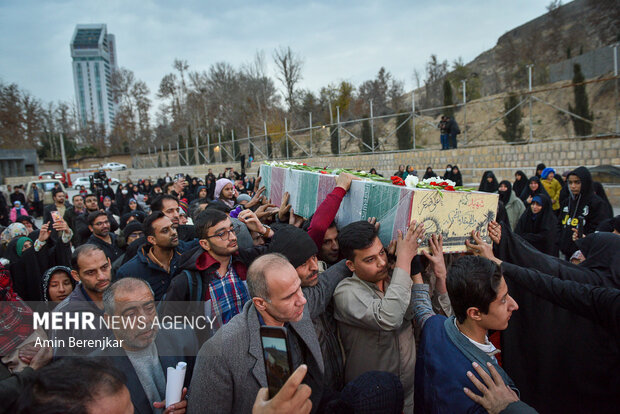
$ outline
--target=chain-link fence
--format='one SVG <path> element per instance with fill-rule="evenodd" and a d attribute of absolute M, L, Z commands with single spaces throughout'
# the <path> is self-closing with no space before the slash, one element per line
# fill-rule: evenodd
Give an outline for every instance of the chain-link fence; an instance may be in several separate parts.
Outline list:
<path fill-rule="evenodd" d="M 239 160 L 242 156 L 258 161 L 276 159 L 307 158 L 316 156 L 420 150 L 441 148 L 439 125 L 441 114 L 451 114 L 461 130 L 457 138 L 458 147 L 490 145 L 508 142 L 519 143 L 572 138 L 587 139 L 620 135 L 619 116 L 617 61 L 615 72 L 582 82 L 562 81 L 540 87 L 505 93 L 468 101 L 465 81 L 458 92 L 460 103 L 448 106 L 421 108 L 416 97 L 408 96 L 411 109 L 407 112 L 373 116 L 372 102 L 369 102 L 370 117 L 352 120 L 340 120 L 339 107 L 335 108 L 336 117 L 331 124 L 315 125 L 309 112 L 306 127 L 290 128 L 288 119 L 284 119 L 281 127 L 268 129 L 266 121 L 258 134 L 246 126 L 247 136 L 236 136 L 234 131 L 221 131 L 216 134 L 204 134 L 195 138 L 193 143 L 185 141 L 184 145 L 151 147 L 147 153 L 133 156 L 133 168 L 149 168 L 217 163 Z"/>

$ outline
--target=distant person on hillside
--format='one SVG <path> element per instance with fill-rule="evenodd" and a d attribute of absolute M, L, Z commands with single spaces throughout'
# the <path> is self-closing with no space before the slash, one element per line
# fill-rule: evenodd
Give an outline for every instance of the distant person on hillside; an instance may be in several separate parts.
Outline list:
<path fill-rule="evenodd" d="M 448 122 L 446 116 L 442 115 L 438 127 L 440 131 L 441 150 L 445 150 L 449 148 L 448 143 L 449 131 L 448 126 Z"/>
<path fill-rule="evenodd" d="M 456 149 L 457 147 L 457 135 L 461 133 L 460 129 L 455 119 L 451 117 L 447 117 L 448 123 L 448 129 L 449 137 L 448 148 L 451 149 Z"/>

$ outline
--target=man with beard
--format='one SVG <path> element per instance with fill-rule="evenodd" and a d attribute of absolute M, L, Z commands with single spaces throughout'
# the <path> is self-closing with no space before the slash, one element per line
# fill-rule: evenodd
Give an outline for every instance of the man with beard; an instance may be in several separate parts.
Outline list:
<path fill-rule="evenodd" d="M 413 413 L 413 396 L 414 366 L 416 356 L 414 334 L 412 323 L 413 316 L 412 291 L 413 282 L 410 274 L 420 272 L 411 269 L 412 261 L 416 254 L 424 230 L 422 223 L 418 226 L 413 221 L 404 236 L 399 232 L 396 250 L 396 264 L 393 272 L 390 276 L 386 249 L 378 238 L 376 226 L 366 221 L 357 221 L 346 226 L 340 231 L 339 242 L 342 255 L 347 259 L 346 264 L 353 273 L 352 277 L 347 278 L 340 282 L 334 293 L 335 319 L 337 320 L 346 357 L 345 370 L 345 382 L 349 382 L 366 372 L 375 370 L 390 372 L 400 377 L 405 395 L 405 413 Z"/>
<path fill-rule="evenodd" d="M 83 214 L 86 210 L 84 203 L 84 199 L 82 195 L 77 194 L 72 197 L 73 206 L 67 209 L 63 217 L 65 221 L 73 231 L 74 235 L 72 241 L 75 246 L 78 239 L 77 232 L 75 231 L 76 227 L 76 220 L 79 215 Z"/>
<path fill-rule="evenodd" d="M 118 258 L 123 253 L 122 249 L 117 246 L 117 236 L 113 233 L 110 232 L 110 223 L 107 213 L 100 211 L 96 211 L 91 213 L 88 216 L 89 229 L 92 233 L 87 242 L 87 243 L 99 246 L 110 260 L 112 262 Z"/>
<path fill-rule="evenodd" d="M 178 198 L 173 195 L 168 194 L 164 194 L 155 198 L 151 203 L 151 211 L 162 211 L 171 221 L 178 234 L 180 242 L 180 248 L 182 252 L 192 247 L 196 247 L 194 243 L 187 243 L 195 240 L 195 230 L 193 225 L 180 225 L 179 202 Z"/>
<path fill-rule="evenodd" d="M 100 210 L 98 203 L 97 196 L 94 194 L 87 194 L 84 198 L 84 203 L 86 210 L 81 214 L 76 216 L 75 221 L 75 228 L 71 228 L 77 236 L 77 241 L 74 245 L 79 245 L 86 242 L 92 233 L 91 229 L 89 227 L 88 218 L 89 214 Z M 118 224 L 111 213 L 107 212 L 106 214 L 108 218 L 110 228 L 109 231 L 113 233 L 118 229 Z"/>
<path fill-rule="evenodd" d="M 127 277 L 135 277 L 145 280 L 150 286 L 154 293 L 155 300 L 159 301 L 166 292 L 173 277 L 178 271 L 181 255 L 178 250 L 179 238 L 171 220 L 161 211 L 156 211 L 148 216 L 143 224 L 144 231 L 147 242 L 139 248 L 137 255 L 120 267 L 116 275 L 115 280 Z"/>
<path fill-rule="evenodd" d="M 92 244 L 84 244 L 74 251 L 71 260 L 72 276 L 76 281 L 80 282 L 69 296 L 54 308 L 54 312 L 75 313 L 92 313 L 96 321 L 103 313 L 102 294 L 111 284 L 111 262 L 100 247 Z M 92 339 L 99 340 L 104 336 L 111 334 L 107 328 L 101 329 L 63 329 L 53 330 L 51 336 L 53 340 L 63 340 L 65 345 L 69 344 L 68 338 L 73 337 L 79 340 L 85 340 Z M 85 355 L 96 349 L 92 347 L 85 346 L 68 349 L 64 347 L 55 349 L 55 356 L 69 355 L 73 353 Z M 94 326 L 99 327 L 98 322 Z"/>
<path fill-rule="evenodd" d="M 126 384 L 130 394 L 132 402 L 137 413 L 147 413 L 158 412 L 165 407 L 167 367 L 175 367 L 180 362 L 187 363 L 184 385 L 189 386 L 193 370 L 194 356 L 198 350 L 196 339 L 192 332 L 181 329 L 159 329 L 159 324 L 155 321 L 157 314 L 156 305 L 152 291 L 147 283 L 140 279 L 129 277 L 113 283 L 103 296 L 105 317 L 110 323 L 114 337 L 121 344 L 121 348 L 108 348 L 100 355 L 108 356 L 114 366 L 123 372 L 127 378 Z M 168 407 L 164 413 L 185 409 L 187 403 L 185 396 L 187 389 L 184 390 L 181 400 Z"/>
<path fill-rule="evenodd" d="M 200 335 L 201 342 L 240 312 L 246 302 L 250 299 L 245 282 L 248 265 L 259 255 L 267 252 L 268 246 L 258 246 L 245 249 L 239 249 L 233 223 L 227 214 L 212 208 L 207 208 L 196 217 L 195 224 L 199 241 L 199 246 L 184 253 L 179 268 L 183 270 L 171 282 L 165 297 L 165 301 L 191 301 L 200 306 L 194 310 L 215 321 L 210 332 L 205 332 Z M 255 231 L 268 238 L 272 237 L 274 233 L 272 229 L 263 225 L 251 210 L 243 210 L 238 217 L 251 231 Z"/>
<path fill-rule="evenodd" d="M 346 267 L 344 259 L 326 270 L 324 263 L 318 261 L 317 254 L 318 250 L 311 237 L 304 231 L 291 225 L 280 226 L 270 245 L 269 253 L 279 253 L 285 256 L 294 267 L 300 279 L 303 293 L 308 302 L 308 308 L 318 337 L 325 366 L 325 385 L 334 391 L 340 391 L 344 385 L 344 357 L 333 312 L 332 295 L 338 283 L 346 277 L 351 276 L 351 271 Z"/>

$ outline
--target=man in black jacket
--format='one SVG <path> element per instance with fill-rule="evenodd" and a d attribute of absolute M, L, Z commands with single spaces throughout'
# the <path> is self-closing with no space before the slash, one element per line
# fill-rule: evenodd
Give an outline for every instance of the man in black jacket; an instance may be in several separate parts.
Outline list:
<path fill-rule="evenodd" d="M 107 213 L 100 211 L 96 211 L 88 214 L 89 231 L 93 234 L 88 238 L 87 243 L 99 246 L 110 260 L 112 262 L 118 258 L 123 252 L 121 248 L 117 244 L 116 235 L 110 231 L 110 223 Z"/>
<path fill-rule="evenodd" d="M 602 199 L 594 193 L 591 174 L 587 168 L 582 166 L 571 172 L 567 177 L 567 184 L 571 195 L 560 204 L 559 243 L 560 251 L 569 259 L 572 255 L 578 249 L 573 240 L 574 228 L 579 233 L 579 237 L 594 233 L 600 223 L 609 218 L 608 212 Z"/>
<path fill-rule="evenodd" d="M 84 198 L 84 204 L 86 208 L 86 211 L 80 215 L 76 216 L 75 221 L 75 228 L 71 230 L 78 235 L 74 246 L 78 246 L 86 242 L 86 240 L 90 237 L 92 233 L 89 227 L 88 219 L 88 215 L 93 212 L 100 210 L 98 205 L 97 196 L 94 194 L 87 194 Z M 118 228 L 118 224 L 111 213 L 107 211 L 108 220 L 110 224 L 110 232 L 115 232 Z"/>

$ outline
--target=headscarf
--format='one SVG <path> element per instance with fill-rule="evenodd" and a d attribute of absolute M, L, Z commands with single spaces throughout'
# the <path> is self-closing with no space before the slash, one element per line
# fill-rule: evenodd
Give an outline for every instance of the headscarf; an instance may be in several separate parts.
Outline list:
<path fill-rule="evenodd" d="M 584 238 L 579 239 L 575 242 L 580 251 L 584 254 L 586 260 L 579 265 L 587 268 L 591 270 L 595 270 L 608 275 L 611 283 L 616 289 L 620 287 L 620 253 L 620 236 L 616 234 L 605 232 L 599 232 L 591 234 Z"/>
<path fill-rule="evenodd" d="M 497 179 L 492 171 L 489 170 L 484 172 L 478 191 L 486 192 L 490 193 L 494 193 L 498 191 L 498 187 L 499 185 Z M 492 182 L 489 183 L 487 180 L 488 176 L 492 178 Z"/>
<path fill-rule="evenodd" d="M 516 196 L 520 196 L 527 184 L 526 185 L 527 180 L 527 176 L 525 174 L 522 170 L 518 170 L 515 174 L 522 178 L 519 179 L 521 180 L 515 180 L 513 184 L 513 191 L 514 189 Z"/>
<path fill-rule="evenodd" d="M 499 199 L 506 205 L 510 200 L 512 192 L 512 187 L 511 183 L 507 180 L 504 180 L 500 182 L 498 187 Z M 503 191 L 499 189 L 504 184 L 507 188 L 507 190 Z"/>
<path fill-rule="evenodd" d="M 47 302 L 49 301 L 49 282 L 51 278 L 52 274 L 57 273 L 55 272 L 61 271 L 65 272 L 68 276 L 71 282 L 73 289 L 75 289 L 76 283 L 75 279 L 72 277 L 70 268 L 65 266 L 54 266 L 47 270 L 44 274 L 42 279 L 43 297 L 44 301 Z"/>
<path fill-rule="evenodd" d="M 426 171 L 423 177 L 423 179 L 432 178 L 436 176 L 435 172 L 433 171 L 431 166 L 427 167 Z"/>
<path fill-rule="evenodd" d="M 20 258 L 22 255 L 24 246 L 27 241 L 30 241 L 32 244 L 32 240 L 29 238 L 25 236 L 21 236 L 23 237 L 18 238 L 16 244 L 16 253 Z"/>
<path fill-rule="evenodd" d="M 214 198 L 215 200 L 219 200 L 223 202 L 227 205 L 232 208 L 234 205 L 234 201 L 232 200 L 226 200 L 220 199 L 220 195 L 222 190 L 226 185 L 231 184 L 234 188 L 234 183 L 230 180 L 226 178 L 221 178 L 216 181 L 216 184 L 214 194 Z"/>
<path fill-rule="evenodd" d="M 528 181 L 527 185 L 524 189 L 520 196 L 520 198 L 526 206 L 528 206 L 527 199 L 529 196 L 533 196 L 539 194 L 543 194 L 548 195 L 538 176 L 532 176 Z M 530 183 L 534 181 L 538 183 L 538 188 L 535 192 L 530 189 Z"/>
<path fill-rule="evenodd" d="M 14 239 L 19 236 L 28 236 L 28 231 L 25 226 L 21 223 L 12 223 L 4 230 L 0 236 L 0 240 L 2 245 L 6 246 Z"/>
<path fill-rule="evenodd" d="M 460 168 L 455 164 L 452 168 L 451 173 L 451 177 L 450 179 L 456 183 L 456 186 L 462 186 L 463 184 L 462 175 L 460 171 Z M 454 172 L 455 168 L 458 172 Z"/>

